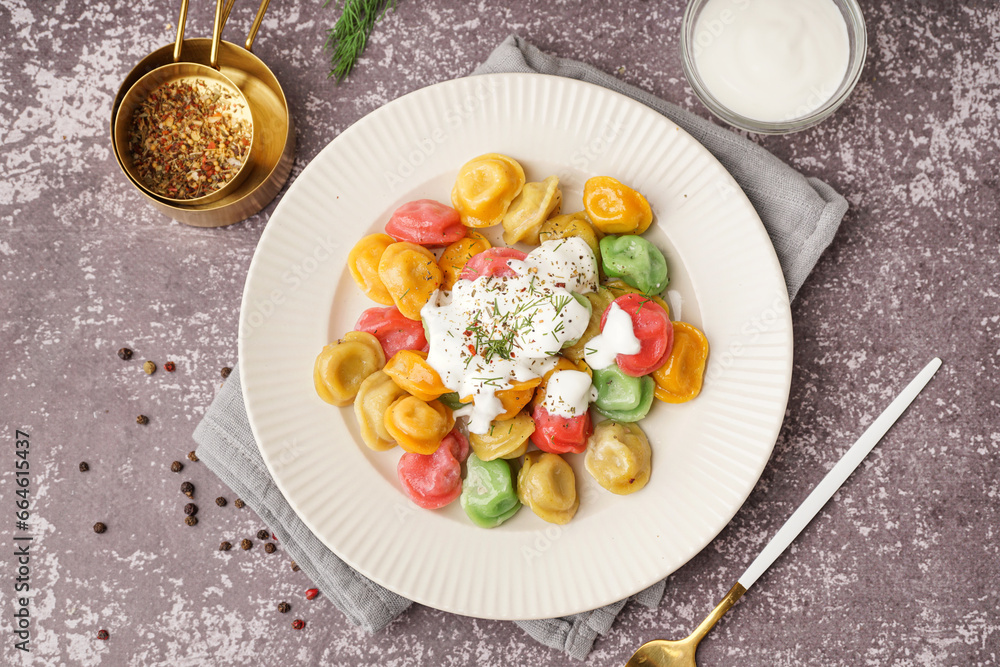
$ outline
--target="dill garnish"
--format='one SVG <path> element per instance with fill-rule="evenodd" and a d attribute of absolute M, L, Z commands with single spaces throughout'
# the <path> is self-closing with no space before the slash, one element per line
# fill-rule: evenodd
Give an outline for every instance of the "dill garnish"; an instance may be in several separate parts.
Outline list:
<path fill-rule="evenodd" d="M 344 0 L 342 13 L 332 29 L 328 29 L 328 37 L 323 49 L 331 51 L 331 69 L 329 76 L 334 77 L 337 83 L 341 82 L 351 71 L 356 61 L 365 49 L 368 38 L 374 26 L 391 9 L 395 9 L 396 0 Z M 324 7 L 328 5 L 331 0 L 325 0 Z"/>

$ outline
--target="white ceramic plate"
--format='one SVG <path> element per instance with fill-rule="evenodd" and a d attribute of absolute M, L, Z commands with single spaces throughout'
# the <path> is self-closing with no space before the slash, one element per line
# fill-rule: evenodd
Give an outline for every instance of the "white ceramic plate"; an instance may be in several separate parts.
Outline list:
<path fill-rule="evenodd" d="M 733 179 L 703 147 L 661 115 L 619 94 L 575 80 L 542 75 L 494 75 L 449 81 L 406 95 L 363 118 L 330 143 L 298 177 L 275 211 L 260 240 L 246 282 L 240 321 L 239 352 L 244 395 L 254 435 L 279 488 L 307 525 L 343 560 L 390 590 L 434 608 L 484 618 L 523 619 L 559 616 L 595 608 L 635 593 L 674 572 L 716 536 L 743 503 L 767 462 L 784 416 L 792 363 L 792 329 L 786 289 L 774 251 L 757 215 Z M 497 151 L 521 161 L 530 181 L 559 174 L 564 190 L 564 211 L 580 210 L 583 181 L 594 175 L 611 175 L 645 193 L 658 221 L 647 236 L 665 252 L 672 273 L 668 297 L 674 316 L 704 329 L 712 347 L 703 393 L 683 406 L 657 403 L 642 425 L 653 446 L 653 471 L 648 487 L 630 496 L 615 496 L 599 488 L 584 470 L 581 455 L 568 457 L 576 470 L 581 500 L 578 515 L 566 526 L 547 524 L 525 508 L 501 527 L 489 531 L 472 525 L 457 503 L 438 511 L 420 510 L 403 495 L 395 473 L 399 452 L 371 452 L 360 441 L 352 409 L 331 407 L 317 398 L 312 381 L 313 361 L 323 346 L 351 329 L 362 310 L 375 305 L 362 295 L 346 270 L 346 254 L 361 236 L 381 230 L 393 210 L 406 201 L 427 197 L 448 203 L 455 173 L 470 157 Z"/>

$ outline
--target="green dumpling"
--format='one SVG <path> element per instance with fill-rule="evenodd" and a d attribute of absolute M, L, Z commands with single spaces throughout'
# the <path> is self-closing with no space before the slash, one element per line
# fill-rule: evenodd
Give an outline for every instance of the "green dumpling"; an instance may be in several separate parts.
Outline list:
<path fill-rule="evenodd" d="M 669 283 L 668 270 L 665 258 L 658 248 L 642 237 L 633 235 L 612 236 L 605 236 L 600 242 L 603 269 L 608 276 L 619 277 L 633 287 L 648 295 L 655 295 L 661 293 Z"/>
<path fill-rule="evenodd" d="M 655 382 L 650 376 L 634 377 L 625 374 L 616 363 L 602 369 L 593 369 L 593 384 L 599 394 L 593 406 L 603 415 L 615 421 L 631 423 L 638 422 L 647 415 L 651 407 L 655 392 Z"/>
<path fill-rule="evenodd" d="M 503 459 L 496 459 L 484 462 L 471 452 L 466 462 L 467 474 L 463 484 L 460 499 L 461 506 L 472 521 L 480 527 L 491 528 L 498 526 L 511 517 L 520 509 L 521 504 L 516 493 L 509 463 Z"/>

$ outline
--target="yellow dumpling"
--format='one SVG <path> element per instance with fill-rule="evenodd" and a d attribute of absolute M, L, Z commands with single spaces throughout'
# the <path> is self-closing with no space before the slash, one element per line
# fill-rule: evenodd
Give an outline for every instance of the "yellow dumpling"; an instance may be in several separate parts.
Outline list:
<path fill-rule="evenodd" d="M 539 231 L 543 223 L 552 215 L 558 213 L 561 207 L 562 195 L 558 186 L 560 182 L 556 176 L 550 176 L 543 181 L 535 183 L 527 183 L 519 194 L 512 202 L 502 221 L 504 230 L 503 239 L 509 246 L 521 241 L 531 245 L 539 245 Z"/>
<path fill-rule="evenodd" d="M 475 158 L 461 167 L 458 173 L 452 193 L 452 202 L 455 209 L 459 212 L 462 223 L 468 227 L 479 228 L 492 226 L 500 223 L 514 199 L 521 193 L 525 183 L 525 177 L 523 169 L 519 163 L 511 158 L 500 154 L 490 153 Z"/>
<path fill-rule="evenodd" d="M 573 518 L 579 506 L 579 501 L 576 490 L 575 477 L 572 467 L 558 455 L 546 452 L 534 451 L 525 455 L 524 463 L 519 473 L 517 483 L 518 498 L 538 516 L 549 523 L 566 524 Z"/>
<path fill-rule="evenodd" d="M 381 345 L 375 336 L 367 332 L 352 331 L 345 334 L 343 338 L 324 347 L 316 359 L 314 366 L 314 385 L 319 396 L 326 402 L 339 406 L 349 405 L 355 398 L 363 381 L 371 374 L 382 369 L 385 364 L 385 358 Z"/>
<path fill-rule="evenodd" d="M 588 441 L 585 463 L 586 469 L 602 487 L 616 494 L 625 495 L 638 491 L 645 486 L 649 479 L 651 467 L 651 450 L 647 437 L 637 424 L 611 421 L 604 421 L 596 425 Z"/>
<path fill-rule="evenodd" d="M 396 447 L 396 442 L 384 425 L 384 416 L 391 404 L 398 399 L 407 395 L 406 391 L 400 388 L 385 371 L 377 371 L 362 382 L 354 402 L 354 409 L 362 438 L 366 445 L 376 451 L 383 451 Z"/>
<path fill-rule="evenodd" d="M 535 429 L 535 423 L 531 416 L 525 412 L 521 412 L 511 419 L 505 420 L 494 420 L 488 432 L 483 434 L 470 433 L 469 440 L 472 450 L 480 460 L 487 461 L 500 458 L 505 459 L 518 458 L 526 452 L 528 440 Z"/>

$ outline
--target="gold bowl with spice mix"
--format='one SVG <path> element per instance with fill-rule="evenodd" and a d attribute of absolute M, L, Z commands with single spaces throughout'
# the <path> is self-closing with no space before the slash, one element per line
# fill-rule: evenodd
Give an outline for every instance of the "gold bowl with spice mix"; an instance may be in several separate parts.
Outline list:
<path fill-rule="evenodd" d="M 140 61 L 125 79 L 114 101 L 111 118 L 112 142 L 116 158 L 124 173 L 151 205 L 165 215 L 186 224 L 204 227 L 224 226 L 242 220 L 260 211 L 276 196 L 290 174 L 295 148 L 294 126 L 283 90 L 271 70 L 250 50 L 268 3 L 263 0 L 244 47 L 220 40 L 213 44 L 213 39 L 190 39 L 182 41 L 183 12 L 177 43 L 163 46 Z M 206 196 L 188 199 L 159 196 L 141 182 L 130 153 L 132 122 L 115 123 L 120 118 L 129 118 L 154 90 L 175 81 L 179 84 L 197 86 L 199 80 L 205 80 L 205 89 L 186 92 L 206 95 L 199 102 L 211 104 L 216 94 L 223 95 L 213 84 L 219 80 L 196 76 L 185 76 L 179 72 L 189 65 L 204 68 L 214 60 L 218 63 L 218 73 L 228 81 L 242 97 L 253 128 L 248 150 L 238 172 Z M 146 87 L 133 96 L 132 91 L 145 77 L 166 65 L 171 65 L 182 50 L 185 59 L 170 68 L 171 76 Z M 207 148 L 214 140 L 216 150 L 220 145 L 213 127 L 207 132 L 198 131 L 197 139 Z M 226 153 L 221 151 L 205 158 L 206 164 Z M 224 12 L 220 26 L 224 25 L 232 4 L 231 0 Z M 156 128 L 166 132 L 168 140 L 172 136 L 168 128 Z M 196 166 L 201 167 L 202 156 L 198 154 Z M 215 173 L 214 177 L 222 181 L 226 176 Z M 227 154 L 226 159 L 241 159 Z M 171 88 L 170 94 L 182 92 Z"/>

